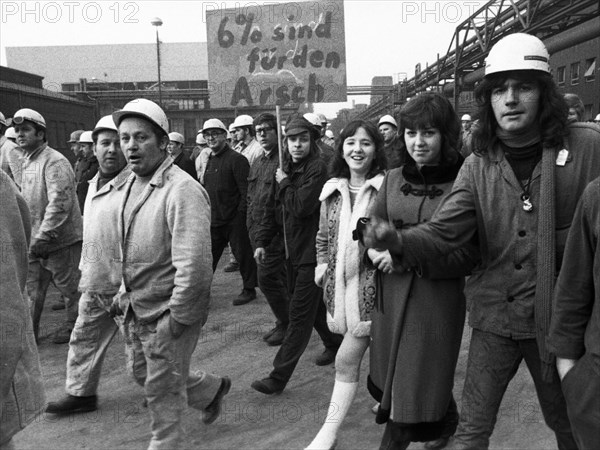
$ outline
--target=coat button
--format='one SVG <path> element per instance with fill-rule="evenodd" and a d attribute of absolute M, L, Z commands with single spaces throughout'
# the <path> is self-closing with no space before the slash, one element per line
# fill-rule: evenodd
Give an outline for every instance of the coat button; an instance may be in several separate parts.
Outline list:
<path fill-rule="evenodd" d="M 522 237 L 526 236 L 526 231 L 522 230 L 521 229 L 518 233 L 519 238 L 520 237 Z"/>
<path fill-rule="evenodd" d="M 510 303 L 514 301 L 515 299 L 513 296 L 509 296 L 507 299 L 508 302 Z"/>
<path fill-rule="evenodd" d="M 131 292 L 131 288 L 130 287 L 126 287 L 125 291 L 126 289 L 126 292 Z"/>
<path fill-rule="evenodd" d="M 522 265 L 521 264 L 517 264 L 514 266 L 516 270 L 520 270 L 522 269 Z"/>

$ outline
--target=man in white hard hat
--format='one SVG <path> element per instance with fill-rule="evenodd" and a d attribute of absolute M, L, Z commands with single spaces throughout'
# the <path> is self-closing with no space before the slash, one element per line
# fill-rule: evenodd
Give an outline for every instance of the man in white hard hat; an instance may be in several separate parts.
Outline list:
<path fill-rule="evenodd" d="M 210 198 L 211 212 L 211 239 L 213 263 L 213 270 L 215 270 L 225 248 L 229 243 L 236 259 L 239 263 L 243 282 L 243 289 L 239 296 L 233 300 L 233 305 L 243 305 L 255 299 L 257 282 L 256 267 L 246 225 L 247 200 L 246 202 L 249 168 L 248 160 L 229 146 L 226 141 L 227 130 L 221 120 L 212 118 L 206 121 L 202 129 L 203 136 L 206 140 L 211 151 L 203 175 L 204 186 Z"/>
<path fill-rule="evenodd" d="M 46 144 L 46 121 L 37 111 L 25 108 L 16 112 L 13 118 L 18 144 L 24 151 L 24 156 L 21 160 L 21 187 L 22 193 L 32 213 L 32 226 L 29 268 L 27 286 L 32 305 L 32 312 L 34 335 L 39 340 L 39 323 L 49 285 L 52 281 L 65 298 L 66 320 L 53 336 L 53 343 L 67 343 L 77 317 L 79 295 L 78 288 L 80 273 L 78 266 L 80 261 L 82 244 L 82 218 L 76 194 L 75 177 L 69 161 L 61 154 Z"/>
<path fill-rule="evenodd" d="M 69 139 L 67 143 L 72 153 L 72 158 L 68 158 L 72 163 L 74 170 L 81 157 L 81 151 L 79 143 L 79 139 L 84 130 L 76 130 L 72 132 L 71 131 Z"/>
<path fill-rule="evenodd" d="M 327 167 L 329 168 L 329 165 L 335 154 L 333 147 L 327 144 L 319 138 L 316 142 L 319 149 L 321 158 L 325 161 Z M 303 118 L 305 119 L 313 125 L 319 134 L 319 136 L 322 136 L 324 132 L 323 129 L 321 119 L 316 113 L 309 113 L 304 113 Z"/>
<path fill-rule="evenodd" d="M 588 183 L 600 175 L 600 131 L 597 127 L 581 123 L 567 124 L 568 108 L 551 77 L 548 52 L 541 40 L 532 35 L 517 33 L 504 37 L 494 45 L 487 58 L 484 78 L 475 90 L 479 122 L 473 137 L 476 152 L 467 158 L 458 175 L 452 191 L 430 222 L 399 231 L 375 217 L 367 228 L 365 244 L 369 247 L 388 248 L 404 267 L 417 267 L 420 261 L 443 257 L 472 239 L 478 239 L 482 263 L 467 280 L 465 291 L 472 330 L 460 419 L 451 448 L 487 448 L 503 396 L 521 361 L 525 361 L 534 382 L 544 419 L 554 432 L 559 449 L 577 449 L 567 414 L 567 404 L 585 400 L 568 396 L 571 387 L 590 380 L 567 376 L 574 364 L 573 354 L 547 340 L 551 318 L 555 276 L 561 263 L 566 238 L 577 202 Z M 535 447 L 539 442 L 521 442 L 520 446 L 527 448 Z M 454 430 L 450 429 L 441 437 L 447 440 Z M 566 404 L 561 387 L 561 378 L 567 395 Z"/>
<path fill-rule="evenodd" d="M 8 123 L 4 115 L 0 111 L 0 168 L 6 172 L 17 184 L 20 189 L 20 159 L 23 155 L 23 151 L 16 143 L 16 134 L 13 127 L 7 127 Z M 8 136 L 14 136 L 13 140 Z"/>
<path fill-rule="evenodd" d="M 66 396 L 57 402 L 49 403 L 45 412 L 55 414 L 70 414 L 97 410 L 97 390 L 100 378 L 102 364 L 108 347 L 121 323 L 121 318 L 114 320 L 110 315 L 110 306 L 121 285 L 122 268 L 120 264 L 120 255 L 118 227 L 118 218 L 119 205 L 123 202 L 126 182 L 131 172 L 121 151 L 118 131 L 111 115 L 101 117 L 92 133 L 94 152 L 99 164 L 99 172 L 90 180 L 86 200 L 86 213 L 83 219 L 83 247 L 85 251 L 80 263 L 81 277 L 79 288 L 81 292 L 79 314 L 70 338 L 66 375 Z"/>
<path fill-rule="evenodd" d="M 79 148 L 81 153 L 81 157 L 76 165 L 75 176 L 77 187 L 77 195 L 81 212 L 84 213 L 85 200 L 89 185 L 89 181 L 98 173 L 98 161 L 95 155 L 94 148 L 94 143 L 92 135 L 92 131 L 85 131 L 80 135 L 79 142 Z"/>
<path fill-rule="evenodd" d="M 384 152 L 386 156 L 387 164 L 387 169 L 390 170 L 401 166 L 406 162 L 407 154 L 406 149 L 397 133 L 398 126 L 396 121 L 392 115 L 383 115 L 378 122 L 378 129 L 384 140 Z"/>
<path fill-rule="evenodd" d="M 253 120 L 252 116 L 246 115 L 237 116 L 231 127 L 233 129 L 232 133 L 237 143 L 233 149 L 239 153 L 240 153 L 248 159 L 250 166 L 259 157 L 262 155 L 262 149 L 255 138 Z"/>
<path fill-rule="evenodd" d="M 465 159 L 468 156 L 472 153 L 472 126 L 473 122 L 470 114 L 465 114 L 461 116 L 461 131 L 458 150 Z"/>
<path fill-rule="evenodd" d="M 321 130 L 321 136 L 320 140 L 331 148 L 335 148 L 335 141 L 332 136 L 329 136 L 327 132 L 330 131 L 327 128 L 328 121 L 325 115 L 321 113 L 316 113 L 319 119 Z"/>
<path fill-rule="evenodd" d="M 262 150 L 261 157 L 254 161 L 250 168 L 248 188 L 247 225 L 251 243 L 255 252 L 257 247 L 257 234 L 259 225 L 266 212 L 274 207 L 269 200 L 270 193 L 277 169 L 280 165 L 276 117 L 269 113 L 262 113 L 253 121 L 257 138 Z M 286 262 L 283 235 L 279 232 L 265 249 L 264 259 L 257 265 L 258 284 L 266 299 L 276 319 L 275 326 L 263 335 L 263 339 L 268 345 L 275 346 L 282 344 L 289 322 L 289 295 L 287 287 Z"/>
<path fill-rule="evenodd" d="M 203 421 L 210 424 L 219 416 L 223 396 L 230 390 L 231 380 L 202 372 L 190 373 L 190 360 L 208 314 L 212 276 L 210 238 L 208 234 L 210 223 L 209 199 L 203 187 L 175 165 L 166 150 L 168 143 L 168 121 L 163 109 L 148 99 L 136 99 L 126 104 L 122 110 L 113 113 L 113 119 L 118 127 L 121 147 L 133 172 L 124 188 L 124 199 L 118 211 L 118 229 L 122 255 L 122 284 L 111 306 L 113 314 L 123 316 L 129 363 L 136 381 L 143 386 L 151 416 L 152 437 L 149 448 L 179 448 L 183 431 L 181 420 L 186 404 L 204 412 Z M 146 376 L 142 376 L 141 366 L 146 368 Z"/>
<path fill-rule="evenodd" d="M 169 135 L 169 143 L 167 147 L 167 151 L 173 160 L 175 165 L 179 167 L 191 176 L 196 180 L 197 178 L 196 170 L 193 162 L 183 150 L 185 143 L 185 139 L 182 134 L 175 132 L 171 132 Z"/>

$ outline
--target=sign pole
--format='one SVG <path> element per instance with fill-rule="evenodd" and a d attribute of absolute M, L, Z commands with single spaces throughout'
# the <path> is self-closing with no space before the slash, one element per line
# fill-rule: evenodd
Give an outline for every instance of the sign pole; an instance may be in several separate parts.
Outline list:
<path fill-rule="evenodd" d="M 279 167 L 283 172 L 283 139 L 282 132 L 281 119 L 280 106 L 276 104 L 276 113 L 278 144 L 279 163 Z M 282 214 L 283 232 L 283 236 L 285 252 L 285 256 L 286 260 L 289 259 L 289 251 L 288 247 L 285 220 L 285 206 L 282 202 Z"/>

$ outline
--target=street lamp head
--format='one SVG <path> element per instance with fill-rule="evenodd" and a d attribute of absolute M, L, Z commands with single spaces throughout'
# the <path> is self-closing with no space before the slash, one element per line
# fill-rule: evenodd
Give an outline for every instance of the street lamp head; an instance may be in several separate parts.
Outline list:
<path fill-rule="evenodd" d="M 154 26 L 158 26 L 157 27 L 162 25 L 163 23 L 161 19 L 157 17 L 155 17 L 151 20 L 151 24 Z"/>

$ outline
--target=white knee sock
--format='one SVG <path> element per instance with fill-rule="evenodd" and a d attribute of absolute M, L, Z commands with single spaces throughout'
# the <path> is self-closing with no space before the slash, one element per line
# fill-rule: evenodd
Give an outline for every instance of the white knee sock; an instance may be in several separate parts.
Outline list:
<path fill-rule="evenodd" d="M 336 380 L 334 386 L 325 422 L 316 436 L 306 450 L 330 449 L 334 445 L 338 430 L 346 416 L 355 396 L 359 382 L 346 382 Z"/>

